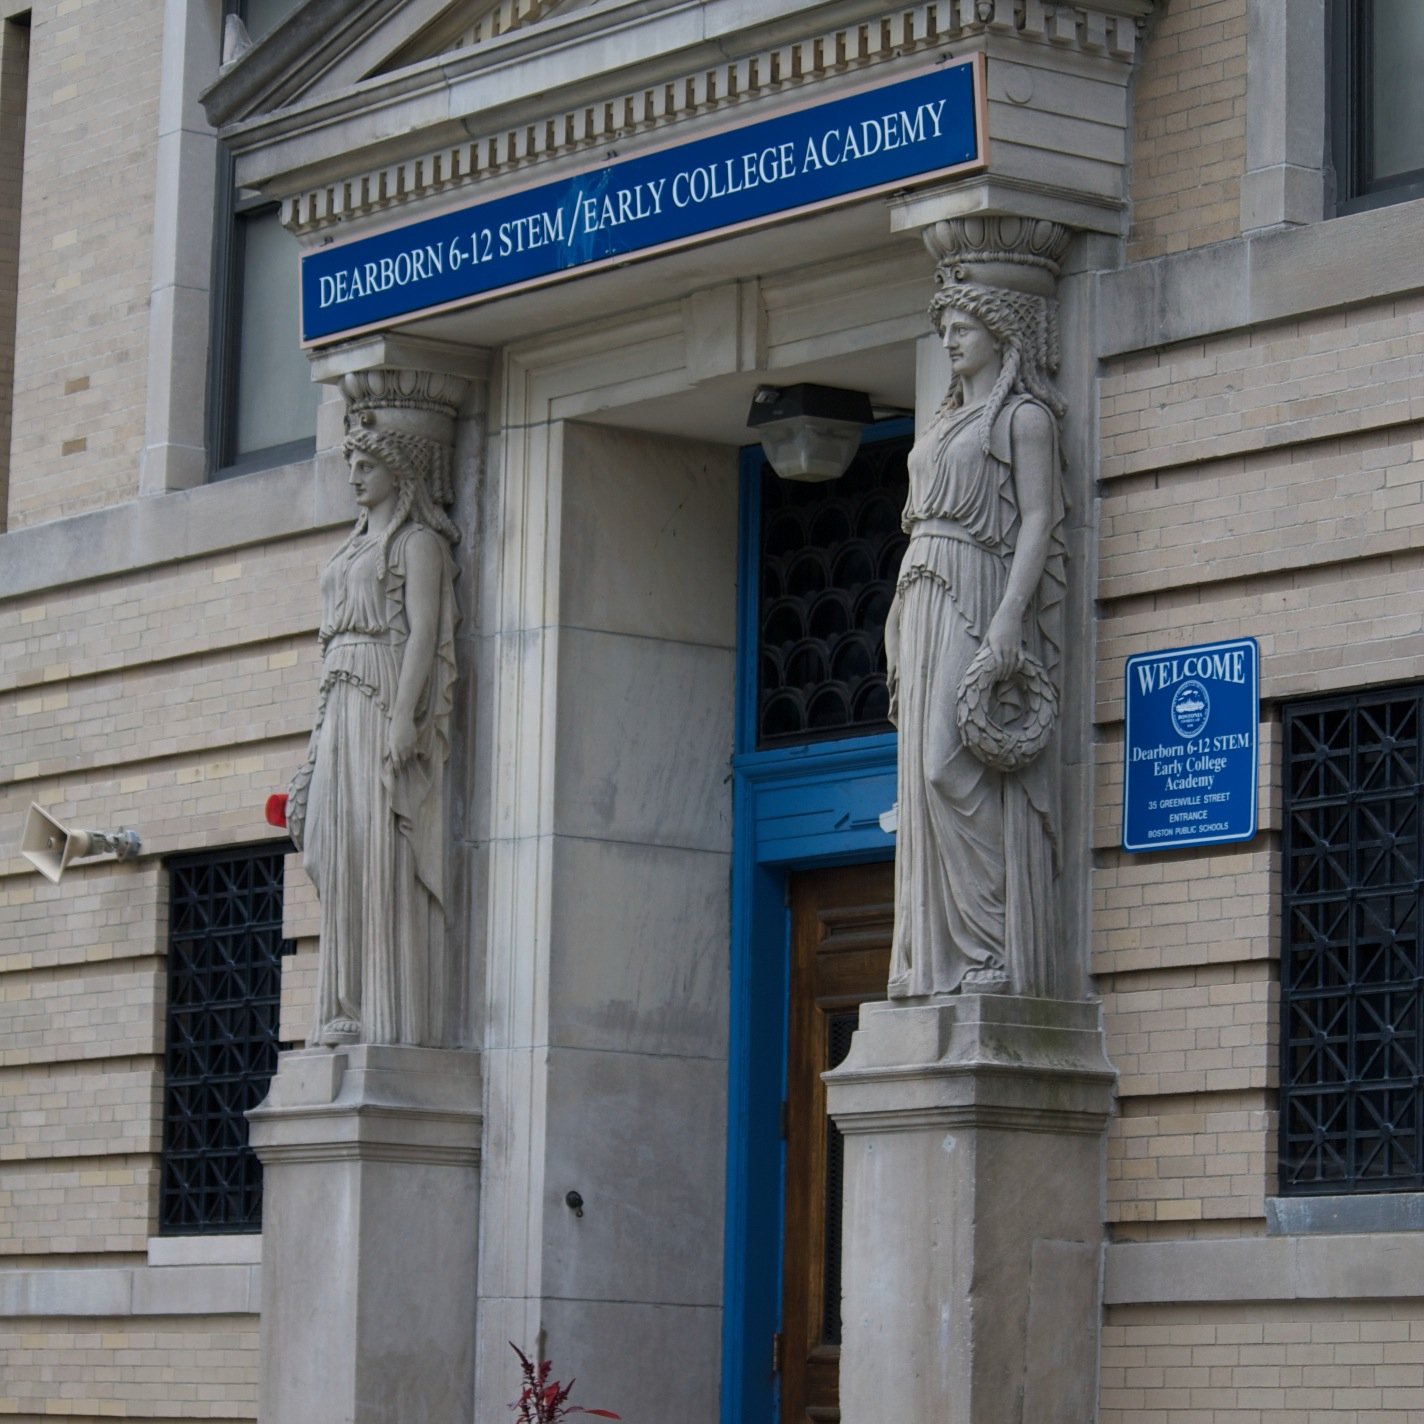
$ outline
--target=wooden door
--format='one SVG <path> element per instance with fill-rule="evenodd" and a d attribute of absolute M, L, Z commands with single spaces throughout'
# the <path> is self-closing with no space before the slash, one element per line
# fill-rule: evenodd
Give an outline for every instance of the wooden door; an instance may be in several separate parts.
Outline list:
<path fill-rule="evenodd" d="M 839 1417 L 841 1211 L 843 1154 L 840 1133 L 826 1117 L 826 1094 L 819 1074 L 840 1064 L 849 1048 L 861 1003 L 884 998 L 888 976 L 893 907 L 893 863 L 807 872 L 791 877 L 791 962 L 788 1037 L 787 1158 L 782 1328 L 778 1348 L 781 1372 L 781 1424 L 835 1424 Z"/>

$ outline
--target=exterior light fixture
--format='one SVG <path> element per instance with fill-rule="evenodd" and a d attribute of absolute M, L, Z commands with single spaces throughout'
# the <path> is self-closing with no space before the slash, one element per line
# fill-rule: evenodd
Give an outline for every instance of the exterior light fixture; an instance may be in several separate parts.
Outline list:
<path fill-rule="evenodd" d="M 35 803 L 31 803 L 22 832 L 21 853 L 50 881 L 58 883 L 71 861 L 112 853 L 118 860 L 130 860 L 140 852 L 141 844 L 138 832 L 127 828 L 108 833 L 95 830 L 71 830 Z"/>
<path fill-rule="evenodd" d="M 780 478 L 814 483 L 837 479 L 846 472 L 859 447 L 861 431 L 874 420 L 870 399 L 865 393 L 805 383 L 782 388 L 760 385 L 754 394 L 747 425 L 758 433 L 766 458 Z"/>

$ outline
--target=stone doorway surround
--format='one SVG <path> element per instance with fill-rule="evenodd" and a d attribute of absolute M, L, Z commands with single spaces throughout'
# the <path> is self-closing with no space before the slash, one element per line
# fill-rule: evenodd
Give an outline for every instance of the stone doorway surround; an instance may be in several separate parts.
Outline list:
<path fill-rule="evenodd" d="M 282 201 L 286 225 L 307 245 L 575 167 L 615 137 L 624 149 L 696 135 L 764 100 L 769 106 L 929 61 L 940 51 L 987 54 L 990 176 L 876 202 L 418 322 L 386 334 L 497 352 L 478 500 L 481 558 L 475 566 L 473 754 L 464 831 L 476 850 L 469 903 L 469 1002 L 483 1108 L 474 1384 L 478 1419 L 503 1417 L 506 1339 L 533 1341 L 553 1354 L 575 1339 L 589 1396 L 631 1415 L 711 1420 L 717 1391 L 718 1255 L 685 1263 L 655 1230 L 642 1252 L 687 1272 L 681 1298 L 649 1266 L 639 1286 L 661 1365 L 637 1371 L 636 1398 L 626 1398 L 628 1312 L 599 1297 L 600 1278 L 629 1255 L 617 1229 L 573 1237 L 562 1200 L 589 1157 L 589 1144 L 568 1132 L 571 1088 L 561 1084 L 550 1026 L 571 1012 L 565 843 L 583 790 L 568 779 L 592 750 L 572 738 L 579 681 L 569 597 L 588 583 L 578 563 L 577 463 L 637 437 L 663 440 L 671 464 L 701 492 L 704 536 L 723 541 L 732 568 L 734 458 L 752 385 L 760 380 L 858 385 L 888 404 L 929 409 L 944 387 L 924 311 L 931 273 L 918 236 L 930 224 L 978 213 L 1054 220 L 1077 231 L 1063 288 L 1064 330 L 1081 345 L 1065 375 L 1071 402 L 1089 387 L 1091 311 L 1072 274 L 1110 263 L 1122 233 L 1128 84 L 1149 0 L 1089 0 L 1075 5 L 983 0 L 914 5 L 890 18 L 872 0 L 784 4 L 750 24 L 736 0 L 553 10 L 487 44 L 422 49 L 423 26 L 452 8 L 424 0 L 359 9 L 316 0 L 219 78 L 203 101 L 236 155 L 238 181 Z M 644 1135 L 669 1163 L 684 1149 L 682 1114 L 699 1115 L 719 1151 L 697 1169 L 670 1228 L 720 1223 L 724 1077 L 714 1031 L 699 1050 L 717 1072 L 686 1077 L 676 1120 L 651 1120 Z M 1088 741 L 1079 696 L 1070 688 L 1065 726 L 1065 859 L 1076 865 L 1085 842 Z M 724 854 L 730 824 L 712 777 L 697 849 Z M 1086 926 L 1086 886 L 1070 876 L 1064 906 L 1070 936 Z M 1085 471 L 1090 444 L 1086 417 L 1067 428 L 1071 462 Z M 730 627 L 724 648 L 700 662 L 713 706 L 717 660 L 730 669 Z M 721 504 L 688 465 L 711 471 L 725 458 Z M 713 717 L 698 730 L 700 759 L 723 734 Z M 1085 516 L 1069 533 L 1075 559 L 1091 548 Z M 608 1199 L 609 1220 L 640 1206 Z M 1088 628 L 1081 598 L 1069 614 Z"/>

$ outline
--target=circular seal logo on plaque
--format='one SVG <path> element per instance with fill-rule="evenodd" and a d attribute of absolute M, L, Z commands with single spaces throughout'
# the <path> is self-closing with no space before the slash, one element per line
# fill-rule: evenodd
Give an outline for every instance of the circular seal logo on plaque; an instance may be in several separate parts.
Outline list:
<path fill-rule="evenodd" d="M 1193 679 L 1180 684 L 1173 695 L 1170 706 L 1171 721 L 1178 735 L 1189 740 L 1200 734 L 1206 726 L 1210 712 L 1210 698 L 1203 684 Z"/>

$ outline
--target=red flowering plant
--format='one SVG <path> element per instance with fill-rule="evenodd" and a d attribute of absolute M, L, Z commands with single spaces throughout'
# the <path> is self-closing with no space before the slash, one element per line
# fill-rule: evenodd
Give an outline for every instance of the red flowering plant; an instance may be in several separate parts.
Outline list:
<path fill-rule="evenodd" d="M 520 1397 L 508 1407 L 518 1411 L 518 1424 L 554 1424 L 573 1415 L 586 1415 L 620 1421 L 621 1416 L 610 1411 L 568 1404 L 575 1380 L 571 1379 L 566 1386 L 557 1380 L 550 1381 L 551 1361 L 542 1359 L 537 1366 L 512 1342 L 508 1342 L 520 1360 L 523 1379 Z"/>

